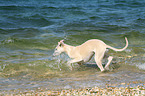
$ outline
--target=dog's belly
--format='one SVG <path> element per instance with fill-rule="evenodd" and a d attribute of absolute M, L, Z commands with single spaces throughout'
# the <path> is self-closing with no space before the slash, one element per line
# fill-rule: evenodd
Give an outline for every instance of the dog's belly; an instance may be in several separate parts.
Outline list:
<path fill-rule="evenodd" d="M 85 56 L 83 60 L 85 64 L 86 62 L 90 61 L 94 54 L 94 52 L 90 52 L 87 56 L 86 54 L 86 58 Z"/>

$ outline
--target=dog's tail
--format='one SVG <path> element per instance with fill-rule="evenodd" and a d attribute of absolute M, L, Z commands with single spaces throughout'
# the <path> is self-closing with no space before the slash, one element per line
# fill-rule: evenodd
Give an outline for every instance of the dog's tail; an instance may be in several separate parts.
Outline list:
<path fill-rule="evenodd" d="M 107 48 L 109 48 L 115 51 L 121 51 L 125 50 L 128 46 L 128 41 L 126 37 L 125 36 L 126 43 L 125 47 L 121 49 L 114 48 L 108 45 L 107 44 Z"/>

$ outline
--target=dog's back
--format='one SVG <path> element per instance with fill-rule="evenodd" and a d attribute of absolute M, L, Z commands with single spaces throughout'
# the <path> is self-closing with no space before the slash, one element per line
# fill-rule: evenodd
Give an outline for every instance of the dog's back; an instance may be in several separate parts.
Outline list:
<path fill-rule="evenodd" d="M 79 48 L 79 47 L 84 50 L 86 49 L 87 50 L 94 50 L 94 48 L 102 47 L 100 48 L 105 47 L 106 49 L 106 45 L 103 41 L 96 39 L 92 39 L 90 40 L 89 40 L 82 44 L 78 46 L 75 46 Z"/>

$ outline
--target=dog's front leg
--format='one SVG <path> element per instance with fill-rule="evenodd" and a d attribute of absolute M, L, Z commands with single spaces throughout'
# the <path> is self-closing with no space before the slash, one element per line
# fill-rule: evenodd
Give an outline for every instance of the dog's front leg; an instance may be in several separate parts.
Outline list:
<path fill-rule="evenodd" d="M 83 61 L 82 59 L 74 59 L 68 62 L 68 64 L 71 71 L 72 69 L 72 64 L 75 63 Z"/>

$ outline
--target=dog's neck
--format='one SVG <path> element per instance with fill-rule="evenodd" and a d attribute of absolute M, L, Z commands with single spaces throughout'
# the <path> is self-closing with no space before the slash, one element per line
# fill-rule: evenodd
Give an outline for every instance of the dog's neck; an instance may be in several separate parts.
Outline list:
<path fill-rule="evenodd" d="M 69 57 L 72 58 L 72 53 L 75 48 L 75 47 L 70 45 L 64 44 L 64 50 L 66 54 L 68 54 Z"/>

